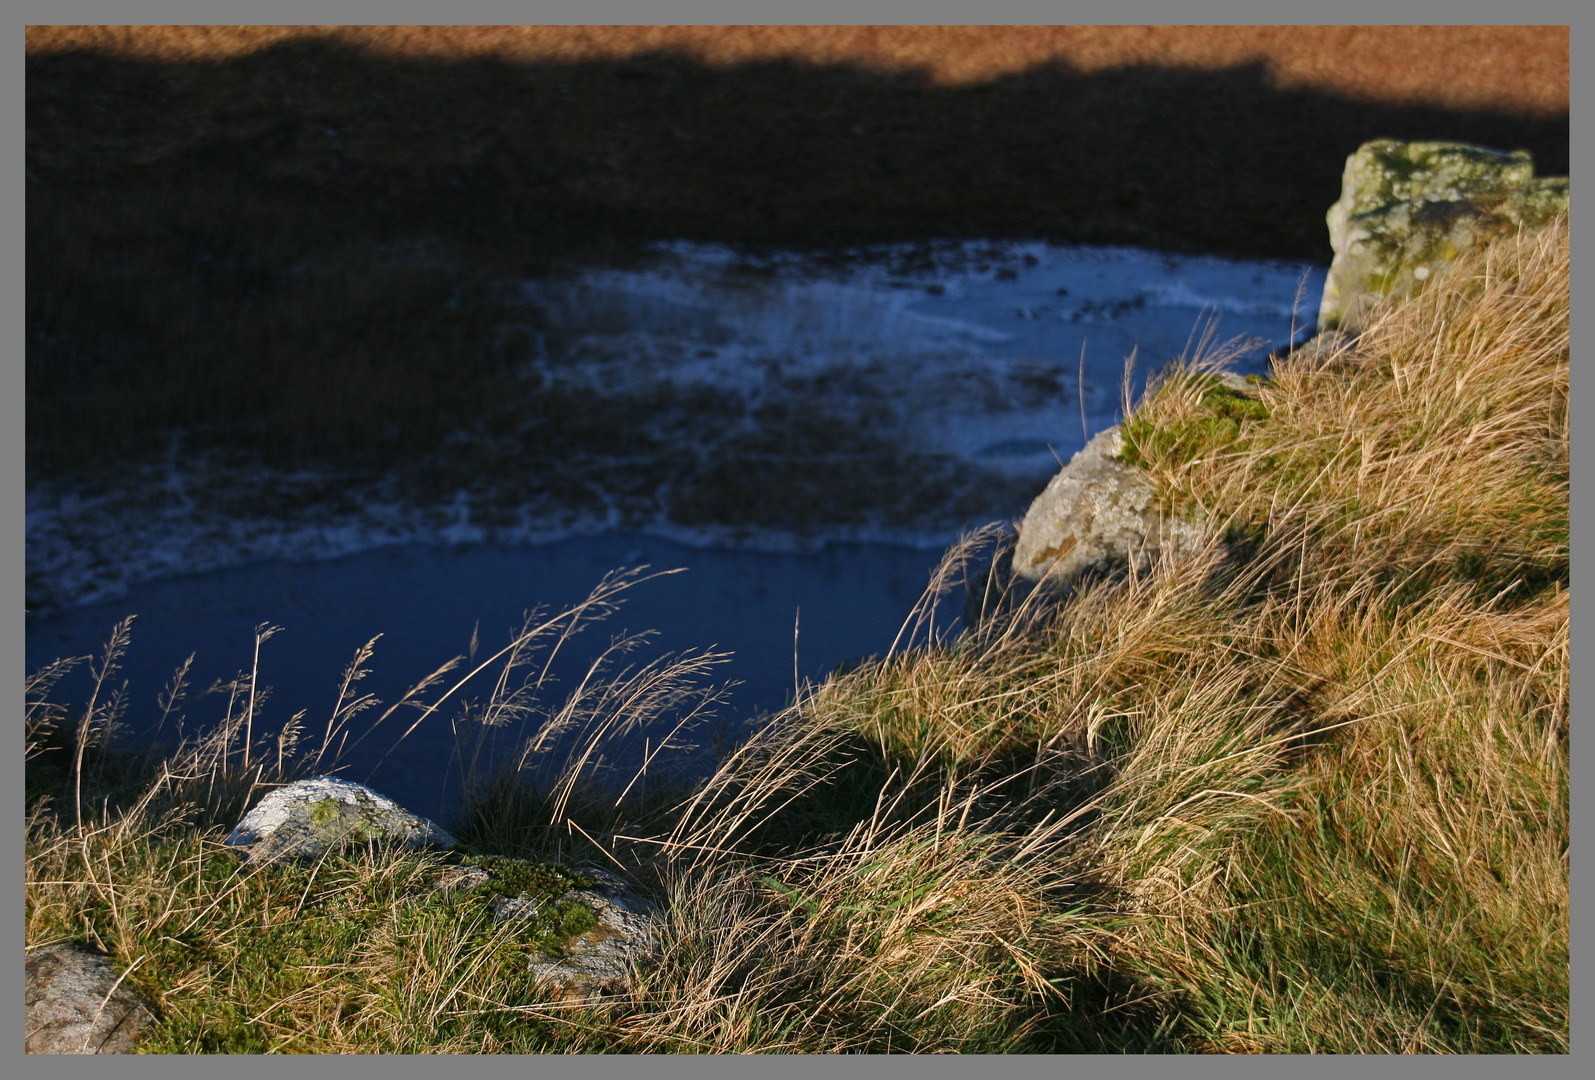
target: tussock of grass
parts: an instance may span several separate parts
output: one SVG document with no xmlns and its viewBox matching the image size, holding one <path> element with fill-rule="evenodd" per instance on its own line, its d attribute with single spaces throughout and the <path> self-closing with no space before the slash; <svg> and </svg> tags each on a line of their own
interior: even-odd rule
<svg viewBox="0 0 1595 1080">
<path fill-rule="evenodd" d="M 541 732 L 584 731 L 562 771 L 540 771 L 537 752 L 475 786 L 458 831 L 478 853 L 621 869 L 664 906 L 657 954 L 622 998 L 576 1006 L 551 1000 L 526 975 L 527 942 L 468 904 L 428 899 L 443 856 L 366 850 L 288 869 L 245 870 L 217 839 L 254 788 L 284 780 L 315 756 L 248 733 L 251 674 L 220 728 L 163 759 L 114 759 L 112 732 L 126 705 L 113 694 L 72 710 L 48 700 L 61 668 L 41 670 L 29 684 L 28 946 L 77 937 L 101 943 L 172 1018 L 145 1043 L 150 1050 L 545 1052 L 842 1052 L 849 1051 L 1566 1052 L 1568 1045 L 1568 256 L 1566 224 L 1471 255 L 1334 352 L 1280 361 L 1271 380 L 1239 392 L 1222 387 L 1213 357 L 1170 368 L 1129 421 L 1132 448 L 1167 503 L 1218 525 L 1204 549 L 1094 584 L 1059 607 L 1038 594 L 955 636 L 932 625 L 928 600 L 891 653 L 810 687 L 691 787 L 640 779 L 623 792 L 599 785 L 591 763 L 628 718 L 671 723 L 708 703 L 708 662 L 690 657 L 624 669 L 613 653 L 573 698 L 544 707 L 531 655 L 619 601 L 612 581 L 587 610 L 536 626 L 499 656 L 496 687 L 460 716 L 462 739 L 535 718 Z M 937 589 L 1000 539 L 989 529 L 948 554 Z"/>
<path fill-rule="evenodd" d="M 1242 527 L 1298 528 L 1326 567 L 1377 564 L 1387 572 L 1469 578 L 1487 587 L 1548 584 L 1567 572 L 1569 275 L 1565 224 L 1533 238 L 1496 245 L 1457 267 L 1443 284 L 1385 309 L 1357 342 L 1324 359 L 1283 362 L 1257 391 L 1258 404 L 1270 415 L 1240 423 L 1235 445 L 1218 459 L 1194 459 L 1151 439 L 1138 443 L 1142 463 L 1171 496 L 1203 505 Z M 1200 417 L 1207 396 L 1196 393 L 1205 376 L 1199 364 L 1168 379 L 1130 427 L 1177 431 Z"/>
</svg>

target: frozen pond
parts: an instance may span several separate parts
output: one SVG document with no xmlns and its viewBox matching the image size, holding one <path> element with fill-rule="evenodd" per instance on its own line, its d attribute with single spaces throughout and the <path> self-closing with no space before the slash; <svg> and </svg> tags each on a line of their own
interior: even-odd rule
<svg viewBox="0 0 1595 1080">
<path fill-rule="evenodd" d="M 1090 436 L 1119 420 L 1123 400 L 1168 360 L 1188 354 L 1213 318 L 1216 341 L 1245 336 L 1261 345 L 1237 370 L 1262 371 L 1267 350 L 1304 335 L 1318 306 L 1323 269 L 1119 249 L 959 242 L 893 246 L 830 257 L 738 254 L 723 248 L 674 243 L 627 267 L 580 267 L 521 285 L 503 330 L 519 343 L 525 401 L 509 403 L 510 425 L 466 433 L 437 462 L 427 499 L 403 476 L 322 495 L 322 476 L 273 474 L 173 454 L 115 490 L 93 493 L 40 484 L 28 489 L 28 664 L 96 650 L 117 618 L 137 612 L 128 669 L 134 701 L 146 708 L 177 662 L 195 650 L 198 687 L 247 665 L 256 623 L 285 626 L 262 654 L 276 720 L 305 707 L 313 731 L 354 648 L 382 632 L 368 685 L 386 700 L 466 646 L 479 619 L 483 648 L 496 648 L 526 607 L 572 603 L 620 565 L 690 568 L 636 589 L 622 614 L 584 636 L 583 663 L 619 629 L 661 631 L 650 652 L 714 647 L 734 653 L 720 677 L 743 680 L 720 713 L 726 721 L 781 706 L 792 692 L 792 627 L 800 607 L 799 677 L 817 677 L 841 660 L 886 650 L 944 547 L 969 526 L 1018 518 L 1047 480 Z M 454 736 L 437 716 L 387 764 L 375 783 L 420 809 L 436 808 Z M 215 719 L 209 699 L 190 707 L 194 721 Z"/>
<path fill-rule="evenodd" d="M 1094 432 L 1115 422 L 1127 356 L 1138 353 L 1139 377 L 1193 348 L 1193 332 L 1214 317 L 1219 339 L 1242 336 L 1276 347 L 1313 321 L 1323 276 L 1307 266 L 1149 253 L 1132 249 L 965 243 L 884 248 L 826 262 L 795 256 L 741 257 L 722 248 L 685 244 L 662 247 L 651 264 L 622 270 L 585 270 L 568 278 L 527 283 L 526 292 L 543 314 L 536 371 L 551 383 L 580 385 L 605 394 L 658 386 L 712 388 L 745 399 L 752 413 L 773 404 L 855 419 L 904 449 L 938 452 L 981 467 L 1051 468 L 1055 455 L 1067 458 Z M 1257 352 L 1241 372 L 1260 371 L 1263 352 Z"/>
</svg>

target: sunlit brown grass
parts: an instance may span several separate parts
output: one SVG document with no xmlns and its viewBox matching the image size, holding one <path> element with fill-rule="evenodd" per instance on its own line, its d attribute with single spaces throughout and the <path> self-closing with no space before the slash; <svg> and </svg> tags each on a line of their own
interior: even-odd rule
<svg viewBox="0 0 1595 1080">
<path fill-rule="evenodd" d="M 1205 507 L 1238 525 L 1300 529 L 1318 564 L 1340 571 L 1377 565 L 1380 570 L 1468 575 L 1504 587 L 1521 575 L 1538 581 L 1565 572 L 1567 555 L 1569 267 L 1566 224 L 1523 240 L 1501 244 L 1463 262 L 1413 300 L 1387 307 L 1356 344 L 1308 361 L 1285 360 L 1255 393 L 1269 419 L 1249 421 L 1236 442 L 1201 455 L 1161 456 L 1149 445 L 1141 462 L 1171 496 Z M 1140 415 L 1155 428 L 1176 425 L 1198 407 L 1193 370 L 1172 377 Z"/>
<path fill-rule="evenodd" d="M 781 61 L 855 66 L 884 71 L 920 70 L 943 85 L 985 82 L 1053 62 L 1091 72 L 1143 65 L 1212 69 L 1249 63 L 1265 63 L 1278 85 L 1318 87 L 1370 100 L 1441 103 L 1464 109 L 1507 105 L 1530 112 L 1566 111 L 1568 98 L 1568 32 L 1564 26 L 1204 26 L 609 26 L 357 26 L 333 27 L 249 26 L 28 26 L 24 35 L 29 54 L 81 50 L 168 60 L 219 62 L 291 40 L 331 39 L 384 55 L 572 62 L 674 52 L 716 65 Z"/>
</svg>

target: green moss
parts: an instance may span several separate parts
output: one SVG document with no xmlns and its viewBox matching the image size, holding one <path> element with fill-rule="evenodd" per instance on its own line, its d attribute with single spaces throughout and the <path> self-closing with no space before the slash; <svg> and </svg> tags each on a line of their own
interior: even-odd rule
<svg viewBox="0 0 1595 1080">
<path fill-rule="evenodd" d="M 573 901 L 566 901 L 557 905 L 561 932 L 566 939 L 576 938 L 592 930 L 597 924 L 596 913 L 586 905 Z"/>
<path fill-rule="evenodd" d="M 462 859 L 460 865 L 479 867 L 493 874 L 493 880 L 476 891 L 493 899 L 523 895 L 556 897 L 574 888 L 591 888 L 591 881 L 579 873 L 557 864 L 539 863 L 517 858 L 487 855 L 473 855 Z"/>
<path fill-rule="evenodd" d="M 340 815 L 339 804 L 337 800 L 330 798 L 325 798 L 309 805 L 306 811 L 312 824 L 318 828 L 323 828 L 337 821 Z"/>
<path fill-rule="evenodd" d="M 1262 402 L 1210 376 L 1196 376 L 1207 383 L 1194 414 L 1175 424 L 1161 425 L 1143 409 L 1125 421 L 1122 430 L 1123 447 L 1118 459 L 1130 465 L 1142 466 L 1157 462 L 1184 463 L 1224 451 L 1238 441 L 1243 423 L 1266 419 L 1268 411 Z"/>
<path fill-rule="evenodd" d="M 473 889 L 438 890 L 424 906 L 432 910 L 445 909 L 460 918 L 481 917 L 484 927 L 491 925 L 494 904 L 501 899 L 521 899 L 537 903 L 536 913 L 517 921 L 514 941 L 551 955 L 562 955 L 571 940 L 596 926 L 596 915 L 589 906 L 575 901 L 555 902 L 572 889 L 591 888 L 592 880 L 565 866 L 502 856 L 472 855 L 461 859 L 458 865 L 480 867 L 493 875 L 491 880 Z"/>
</svg>

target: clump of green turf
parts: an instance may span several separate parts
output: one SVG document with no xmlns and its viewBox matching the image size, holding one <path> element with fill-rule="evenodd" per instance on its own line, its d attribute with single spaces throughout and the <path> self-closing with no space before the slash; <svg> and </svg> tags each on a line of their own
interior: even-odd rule
<svg viewBox="0 0 1595 1080">
<path fill-rule="evenodd" d="M 527 901 L 520 910 L 532 913 L 510 920 L 515 926 L 515 939 L 551 956 L 562 955 L 570 940 L 590 931 L 597 922 L 592 908 L 580 902 L 559 900 L 571 890 L 590 888 L 593 882 L 579 872 L 559 865 L 501 856 L 477 855 L 462 857 L 460 866 L 479 867 L 493 875 L 489 881 L 470 889 L 438 888 L 427 902 L 472 920 L 494 913 L 496 900 L 506 899 Z"/>
<path fill-rule="evenodd" d="M 1122 426 L 1123 447 L 1119 455 L 1120 460 L 1137 466 L 1153 462 L 1188 462 L 1232 450 L 1240 440 L 1244 423 L 1266 420 L 1268 407 L 1253 394 L 1237 389 L 1211 373 L 1188 374 L 1177 368 L 1167 373 L 1170 378 L 1183 381 L 1184 385 L 1164 385 L 1165 393 L 1182 393 L 1194 396 L 1194 406 L 1183 415 L 1165 420 L 1140 412 L 1131 415 Z"/>
</svg>

